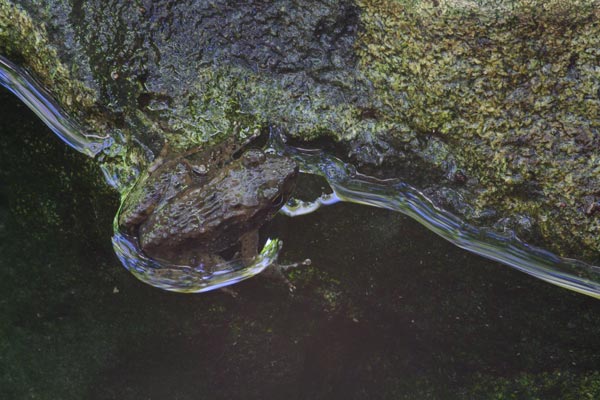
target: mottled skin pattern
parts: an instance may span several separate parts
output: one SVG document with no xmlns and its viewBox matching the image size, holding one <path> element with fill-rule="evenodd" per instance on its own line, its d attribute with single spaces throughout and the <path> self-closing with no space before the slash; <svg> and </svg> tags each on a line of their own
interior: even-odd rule
<svg viewBox="0 0 600 400">
<path fill-rule="evenodd" d="M 210 152 L 189 154 L 165 161 L 159 160 L 135 186 L 125 200 L 119 218 L 120 227 L 138 238 L 142 250 L 153 258 L 186 265 L 213 264 L 223 260 L 218 254 L 241 243 L 242 257 L 250 257 L 256 254 L 257 233 L 259 228 L 274 215 L 290 196 L 298 171 L 297 165 L 289 158 L 254 149 L 247 150 L 239 159 L 232 159 L 230 152 L 221 148 Z"/>
</svg>

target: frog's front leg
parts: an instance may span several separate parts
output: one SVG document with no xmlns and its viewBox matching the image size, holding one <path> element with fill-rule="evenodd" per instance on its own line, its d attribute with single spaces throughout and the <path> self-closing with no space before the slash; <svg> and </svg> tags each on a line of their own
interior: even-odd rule
<svg viewBox="0 0 600 400">
<path fill-rule="evenodd" d="M 286 285 L 292 293 L 296 288 L 288 279 L 284 272 L 291 268 L 293 268 L 304 265 L 310 265 L 311 259 L 307 259 L 302 262 L 284 265 L 276 263 L 270 265 L 260 274 L 269 279 L 277 281 Z M 254 230 L 242 236 L 240 239 L 242 258 L 246 259 L 250 259 L 254 257 L 258 254 L 258 247 L 259 239 L 258 230 Z"/>
<path fill-rule="evenodd" d="M 259 237 L 258 230 L 253 230 L 243 235 L 240 239 L 241 254 L 243 259 L 251 259 L 255 257 L 258 253 L 258 249 Z"/>
<path fill-rule="evenodd" d="M 248 260 L 256 256 L 258 252 L 259 235 L 258 230 L 253 230 L 243 235 L 240 239 L 241 251 L 243 259 Z M 289 280 L 282 271 L 282 270 L 278 264 L 274 262 L 261 272 L 261 275 L 269 279 L 277 281 L 286 285 L 292 293 L 296 288 Z"/>
</svg>

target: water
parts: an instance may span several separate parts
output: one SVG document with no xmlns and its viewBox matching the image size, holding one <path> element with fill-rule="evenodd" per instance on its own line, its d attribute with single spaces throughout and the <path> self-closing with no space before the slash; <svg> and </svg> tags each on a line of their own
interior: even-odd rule
<svg viewBox="0 0 600 400">
<path fill-rule="evenodd" d="M 536 398 L 597 397 L 600 321 L 600 303 L 594 299 L 559 288 L 457 248 L 400 213 L 342 202 L 299 218 L 278 217 L 262 231 L 263 237 L 279 237 L 285 243 L 280 258 L 285 262 L 312 258 L 312 266 L 292 271 L 296 294 L 259 276 L 236 285 L 237 298 L 216 291 L 194 296 L 166 292 L 134 280 L 115 256 L 110 242 L 113 216 L 119 205 L 117 193 L 106 190 L 101 178 L 90 184 L 90 177 L 102 176 L 96 162 L 67 148 L 26 109 L 8 95 L 1 95 L 0 171 L 2 220 L 8 233 L 0 239 L 0 398 L 7 399 L 280 399 L 446 399 Z M 304 176 L 302 184 L 327 185 L 316 177 Z M 40 204 L 53 212 L 40 212 Z"/>
<path fill-rule="evenodd" d="M 256 275 L 275 262 L 282 245 L 278 239 L 269 239 L 261 251 L 254 259 L 248 260 L 236 259 L 212 267 L 209 274 L 201 267 L 165 264 L 149 258 L 143 254 L 136 240 L 119 231 L 117 211 L 113 224 L 114 234 L 112 241 L 114 250 L 124 267 L 140 280 L 151 285 L 167 290 L 188 293 L 198 293 L 233 284 Z M 111 136 L 86 133 L 83 127 L 65 113 L 56 103 L 47 91 L 37 83 L 29 73 L 0 55 L 0 84 L 8 89 L 22 101 L 59 137 L 69 146 L 82 153 L 92 157 L 109 148 L 115 142 Z M 113 177 L 103 168 L 103 173 L 110 185 L 123 192 L 123 199 L 127 194 L 127 187 L 121 187 L 120 183 L 121 179 Z"/>
<path fill-rule="evenodd" d="M 76 150 L 93 157 L 112 144 L 113 140 L 110 136 L 93 133 L 85 133 L 84 129 L 61 109 L 51 97 L 49 93 L 26 71 L 0 55 L 0 84 L 9 90 L 28 106 L 50 129 L 66 143 Z"/>
<path fill-rule="evenodd" d="M 512 267 L 559 286 L 595 297 L 600 297 L 600 268 L 574 259 L 563 258 L 543 249 L 528 245 L 516 238 L 512 232 L 501 233 L 468 225 L 450 213 L 437 207 L 418 190 L 400 181 L 383 181 L 359 174 L 349 165 L 321 151 L 305 151 L 284 145 L 281 135 L 273 135 L 271 143 L 275 150 L 296 158 L 303 172 L 324 176 L 333 191 L 333 196 L 319 199 L 310 206 L 304 205 L 302 211 L 287 208 L 287 215 L 292 216 L 313 211 L 322 205 L 345 201 L 373 206 L 403 213 L 410 216 L 440 236 L 462 248 Z M 147 257 L 143 254 L 136 241 L 119 231 L 117 212 L 114 223 L 113 248 L 124 266 L 138 278 L 144 282 L 166 290 L 194 293 L 212 290 L 236 283 L 256 275 L 276 261 L 282 243 L 276 239 L 269 239 L 258 256 L 251 260 L 233 260 L 217 265 L 212 273 L 208 273 L 201 267 L 165 264 Z M 63 113 L 49 95 L 27 73 L 0 56 L 0 84 L 4 85 L 36 113 L 47 126 L 70 146 L 85 154 L 94 156 L 114 142 L 110 137 L 85 134 L 80 126 Z M 127 195 L 126 188 L 119 188 L 123 193 L 123 199 Z"/>
<path fill-rule="evenodd" d="M 200 293 L 221 288 L 236 283 L 254 276 L 275 262 L 282 246 L 281 241 L 268 239 L 260 253 L 254 260 L 235 259 L 225 263 L 211 266 L 211 273 L 206 272 L 202 266 L 184 266 L 157 261 L 144 255 L 136 239 L 120 232 L 118 225 L 118 218 L 114 218 L 114 234 L 112 241 L 115 252 L 124 267 L 140 280 L 146 283 L 164 290 L 185 293 Z"/>
<path fill-rule="evenodd" d="M 237 298 L 216 291 L 195 296 L 165 292 L 139 282 L 123 269 L 111 246 L 112 222 L 119 205 L 118 195 L 104 184 L 97 162 L 66 147 L 24 106 L 4 91 L 0 96 L 0 226 L 0 339 L 0 398 L 13 399 L 271 399 L 388 399 L 596 398 L 600 397 L 600 304 L 595 299 L 556 287 L 457 248 L 400 213 L 342 202 L 299 218 L 278 217 L 262 231 L 262 237 L 279 237 L 285 244 L 280 256 L 283 262 L 312 258 L 313 265 L 291 272 L 297 293 L 259 277 L 236 284 Z M 303 176 L 303 182 L 327 187 L 318 177 Z"/>
<path fill-rule="evenodd" d="M 352 166 L 320 150 L 307 150 L 285 145 L 282 135 L 273 134 L 271 144 L 274 150 L 292 157 L 299 163 L 302 172 L 323 176 L 334 192 L 321 197 L 312 203 L 289 208 L 283 211 L 290 216 L 296 216 L 311 212 L 323 205 L 328 205 L 343 201 L 367 205 L 403 213 L 414 219 L 438 235 L 459 247 L 485 257 L 502 263 L 543 280 L 600 299 L 600 268 L 575 259 L 561 257 L 546 250 L 528 244 L 518 239 L 512 231 L 499 233 L 491 229 L 480 228 L 467 224 L 451 213 L 437 207 L 417 189 L 397 179 L 381 180 L 357 173 Z"/>
</svg>

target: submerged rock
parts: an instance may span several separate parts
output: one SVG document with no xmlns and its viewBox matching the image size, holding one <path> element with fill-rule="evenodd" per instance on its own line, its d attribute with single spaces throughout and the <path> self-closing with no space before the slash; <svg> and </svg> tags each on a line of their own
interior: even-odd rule
<svg viewBox="0 0 600 400">
<path fill-rule="evenodd" d="M 207 146 L 233 134 L 245 136 L 274 124 L 291 136 L 304 140 L 329 137 L 344 145 L 354 160 L 366 168 L 384 168 L 402 163 L 404 171 L 432 170 L 423 185 L 437 200 L 477 224 L 508 226 L 562 253 L 596 259 L 600 251 L 600 213 L 597 206 L 600 196 L 600 68 L 600 34 L 597 0 L 472 2 L 466 1 L 398 1 L 248 2 L 234 7 L 223 1 L 204 2 L 48 1 L 43 8 L 35 0 L 0 1 L 0 52 L 32 71 L 65 109 L 93 129 L 110 133 L 121 142 L 104 159 L 107 172 L 125 171 L 124 180 L 147 162 L 165 141 L 180 151 L 206 142 Z"/>
</svg>

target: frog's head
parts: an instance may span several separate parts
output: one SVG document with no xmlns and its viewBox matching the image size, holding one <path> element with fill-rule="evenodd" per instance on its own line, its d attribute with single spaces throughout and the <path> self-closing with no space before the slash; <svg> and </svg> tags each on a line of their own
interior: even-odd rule
<svg viewBox="0 0 600 400">
<path fill-rule="evenodd" d="M 245 199 L 250 207 L 254 205 L 261 209 L 268 210 L 271 215 L 277 212 L 288 200 L 294 188 L 298 172 L 298 166 L 290 157 L 268 153 L 255 149 L 249 149 L 241 156 L 241 163 L 246 171 L 244 174 L 247 178 L 243 184 L 245 184 L 245 195 L 250 197 Z"/>
<path fill-rule="evenodd" d="M 200 206 L 200 213 L 206 226 L 214 226 L 213 239 L 217 239 L 223 245 L 237 241 L 245 233 L 258 229 L 273 216 L 288 200 L 294 188 L 296 179 L 298 175 L 298 166 L 291 158 L 254 149 L 249 149 L 238 159 L 233 161 L 216 176 L 204 187 L 205 199 Z M 206 190 L 212 190 L 212 196 Z"/>
</svg>

